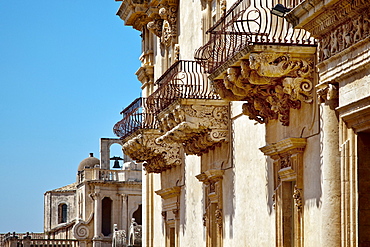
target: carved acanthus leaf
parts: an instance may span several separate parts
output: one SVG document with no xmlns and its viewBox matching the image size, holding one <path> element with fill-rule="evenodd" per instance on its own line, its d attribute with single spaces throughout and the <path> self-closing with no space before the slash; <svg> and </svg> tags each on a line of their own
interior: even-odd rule
<svg viewBox="0 0 370 247">
<path fill-rule="evenodd" d="M 227 100 L 236 100 L 247 101 L 243 106 L 243 113 L 259 123 L 266 123 L 272 119 L 278 119 L 285 126 L 289 126 L 289 113 L 291 108 L 298 109 L 301 107 L 301 102 L 308 103 L 312 103 L 313 99 L 312 95 L 313 83 L 312 72 L 313 74 L 313 62 L 309 60 L 295 58 L 291 58 L 289 54 L 275 53 L 252 53 L 248 60 L 240 60 L 240 67 L 230 67 L 224 75 L 223 80 L 215 80 L 213 84 L 216 91 L 223 98 Z"/>
</svg>

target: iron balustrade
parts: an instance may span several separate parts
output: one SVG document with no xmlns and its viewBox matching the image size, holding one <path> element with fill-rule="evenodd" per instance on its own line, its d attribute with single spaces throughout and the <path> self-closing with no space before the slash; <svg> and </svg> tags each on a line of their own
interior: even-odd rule
<svg viewBox="0 0 370 247">
<path fill-rule="evenodd" d="M 220 99 L 218 95 L 214 93 L 204 70 L 197 61 L 192 61 L 180 60 L 173 64 L 155 83 L 156 89 L 147 99 L 147 104 L 148 110 L 156 115 L 165 109 L 178 99 Z"/>
<path fill-rule="evenodd" d="M 122 119 L 114 125 L 113 130 L 114 134 L 122 139 L 130 135 L 139 129 L 153 129 L 157 128 L 157 123 L 155 118 L 153 114 L 147 111 L 145 105 L 145 98 L 137 98 L 127 107 L 120 113 L 122 115 Z"/>
<path fill-rule="evenodd" d="M 310 46 L 315 45 L 315 41 L 306 30 L 293 29 L 292 25 L 283 18 L 280 18 L 270 13 L 270 9 L 278 2 L 269 0 L 239 0 L 206 32 L 211 35 L 209 41 L 203 46 L 198 49 L 195 54 L 195 60 L 201 63 L 207 73 L 211 74 L 219 67 L 242 50 L 249 46 L 258 44 L 275 45 L 306 45 Z M 278 3 L 280 3 L 287 7 L 294 7 L 304 0 L 283 0 Z"/>
<path fill-rule="evenodd" d="M 123 139 L 140 129 L 154 129 L 158 128 L 158 123 L 156 117 L 156 115 L 165 109 L 178 99 L 220 99 L 219 95 L 214 93 L 204 70 L 197 61 L 191 61 L 181 60 L 174 63 L 155 83 L 156 90 L 146 99 L 144 98 L 138 98 L 122 111 L 122 120 L 116 123 L 113 129 L 115 135 Z"/>
</svg>

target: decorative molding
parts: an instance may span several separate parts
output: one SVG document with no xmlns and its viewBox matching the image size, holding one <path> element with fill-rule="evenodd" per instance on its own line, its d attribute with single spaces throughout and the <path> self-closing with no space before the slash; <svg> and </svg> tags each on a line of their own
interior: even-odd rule
<svg viewBox="0 0 370 247">
<path fill-rule="evenodd" d="M 336 109 L 336 110 L 339 114 L 341 118 L 345 123 L 348 128 L 352 128 L 356 134 L 357 133 L 363 131 L 368 131 L 370 128 L 370 97 L 367 97 L 351 103 L 347 105 L 337 108 Z"/>
<path fill-rule="evenodd" d="M 275 190 L 273 196 L 273 208 L 276 204 L 276 194 L 279 189 L 281 189 L 281 183 L 284 181 L 297 181 L 294 190 L 293 197 L 295 200 L 295 204 L 298 210 L 301 210 L 302 206 L 302 201 L 303 173 L 303 152 L 306 146 L 307 142 L 306 138 L 288 138 L 280 141 L 276 143 L 265 146 L 260 149 L 264 154 L 271 157 L 274 161 Z"/>
<path fill-rule="evenodd" d="M 335 55 L 369 37 L 370 37 L 370 8 L 362 13 L 348 20 L 335 28 L 329 32 L 324 34 L 320 37 L 319 46 L 319 62 L 323 61 Z"/>
<path fill-rule="evenodd" d="M 145 25 L 151 20 L 146 13 L 148 9 L 148 2 L 143 0 L 139 1 L 133 0 L 130 0 L 126 1 L 122 1 L 122 3 L 117 13 L 117 14 L 125 23 L 125 25 L 131 26 L 135 29 L 139 31 L 142 31 L 143 26 Z"/>
<path fill-rule="evenodd" d="M 183 151 L 181 145 L 176 143 L 159 143 L 155 140 L 161 135 L 156 131 L 150 130 L 144 130 L 134 136 L 129 136 L 130 139 L 125 142 L 122 148 L 125 154 L 130 156 L 134 160 L 138 162 L 144 162 L 143 166 L 148 173 L 160 173 L 175 166 L 182 164 Z"/>
<path fill-rule="evenodd" d="M 160 129 L 164 134 L 155 140 L 159 143 L 176 143 L 183 144 L 185 149 L 185 153 L 200 155 L 204 153 L 218 143 L 225 141 L 229 141 L 229 134 L 228 130 L 229 114 L 228 102 L 224 102 L 223 104 L 213 105 L 210 103 L 209 105 L 203 104 L 183 104 L 180 100 L 178 103 L 169 108 L 158 116 Z"/>
<path fill-rule="evenodd" d="M 174 60 L 175 62 L 180 61 L 180 46 L 179 44 L 175 44 L 174 47 L 174 58 L 175 58 Z"/>
<path fill-rule="evenodd" d="M 305 58 L 292 58 L 290 54 L 286 53 L 262 52 L 260 53 L 250 53 L 249 59 L 240 60 L 240 66 L 229 67 L 224 74 L 223 79 L 214 80 L 213 84 L 216 91 L 223 99 L 233 101 L 247 101 L 243 106 L 243 113 L 259 123 L 266 123 L 270 120 L 277 119 L 285 126 L 289 126 L 289 117 L 290 109 L 300 109 L 302 103 L 313 103 L 312 91 L 313 87 L 313 71 L 314 65 L 313 60 Z"/>
<path fill-rule="evenodd" d="M 289 15 L 300 15 L 296 13 L 302 9 L 306 9 L 305 11 L 301 11 L 301 13 L 306 14 L 308 10 L 313 8 L 316 6 L 323 6 L 320 10 L 320 8 L 315 9 L 315 16 L 308 16 L 306 17 L 298 16 L 292 19 L 299 20 L 299 18 L 306 20 L 300 20 L 304 24 L 299 27 L 309 31 L 314 38 L 320 38 L 325 34 L 333 32 L 337 26 L 347 22 L 348 20 L 352 20 L 364 14 L 368 13 L 368 10 L 366 10 L 370 5 L 369 0 L 344 0 L 338 1 L 334 4 L 329 7 L 324 6 L 323 1 L 314 0 L 314 2 L 310 1 L 302 4 L 297 9 L 292 11 Z M 314 13 L 311 10 L 310 13 Z"/>
<path fill-rule="evenodd" d="M 217 209 L 215 211 L 215 222 L 218 227 L 218 228 L 222 228 L 223 224 L 223 214 L 222 209 L 221 209 L 217 207 Z"/>
<path fill-rule="evenodd" d="M 170 198 L 179 196 L 181 192 L 181 187 L 179 186 L 175 186 L 173 187 L 164 189 L 155 191 L 156 194 L 160 196 L 161 196 L 161 198 L 165 200 Z"/>
<path fill-rule="evenodd" d="M 166 212 L 171 211 L 174 216 L 177 220 L 179 217 L 180 208 L 179 203 L 179 199 L 181 192 L 181 187 L 179 186 L 175 186 L 173 187 L 159 190 L 155 191 L 156 194 L 160 196 L 163 200 L 162 205 L 162 209 L 166 216 L 165 220 L 171 220 Z"/>
<path fill-rule="evenodd" d="M 172 44 L 177 43 L 175 42 L 177 35 L 177 13 L 178 3 L 175 1 L 170 4 L 161 5 L 161 7 L 158 11 L 158 13 L 152 16 L 153 20 L 147 23 L 147 27 L 149 31 L 151 31 L 155 35 L 160 38 L 161 43 L 168 47 Z"/>
<path fill-rule="evenodd" d="M 72 229 L 73 235 L 77 240 L 85 240 L 89 237 L 90 233 L 89 226 L 88 226 L 93 218 L 94 214 L 92 213 L 86 222 L 81 219 L 79 219 L 77 223 L 74 225 Z"/>
<path fill-rule="evenodd" d="M 293 197 L 295 206 L 297 210 L 297 211 L 301 211 L 302 209 L 303 204 L 302 203 L 302 189 L 300 189 L 295 185 L 293 193 Z"/>
<path fill-rule="evenodd" d="M 266 155 L 271 156 L 271 158 L 276 159 L 280 158 L 280 155 L 286 153 L 292 153 L 303 152 L 307 142 L 306 138 L 287 138 L 275 143 L 265 146 L 259 149 Z"/>
</svg>

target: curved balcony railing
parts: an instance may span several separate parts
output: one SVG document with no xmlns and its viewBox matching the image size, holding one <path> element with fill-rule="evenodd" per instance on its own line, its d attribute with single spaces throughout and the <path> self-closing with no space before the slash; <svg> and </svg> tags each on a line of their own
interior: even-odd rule
<svg viewBox="0 0 370 247">
<path fill-rule="evenodd" d="M 155 118 L 153 114 L 147 111 L 145 104 L 146 101 L 145 98 L 137 98 L 127 107 L 120 113 L 122 115 L 122 119 L 114 125 L 113 130 L 114 134 L 122 139 L 128 136 L 133 133 L 139 129 L 153 129 L 157 128 L 157 123 Z"/>
<path fill-rule="evenodd" d="M 283 18 L 271 15 L 270 11 L 276 2 L 269 0 L 238 0 L 223 16 L 216 24 L 207 31 L 210 36 L 210 40 L 203 46 L 198 49 L 195 54 L 195 60 L 201 63 L 207 73 L 212 74 L 215 70 L 229 59 L 235 56 L 239 52 L 248 46 L 259 44 L 294 45 L 315 45 L 314 39 L 310 38 L 310 34 L 306 31 L 293 29 L 292 25 Z M 294 7 L 303 0 L 283 0 L 279 2 L 287 7 Z"/>
<path fill-rule="evenodd" d="M 157 89 L 147 98 L 147 104 L 148 110 L 156 115 L 157 114 L 162 111 L 178 99 L 182 98 L 185 99 L 220 99 L 218 95 L 214 93 L 204 70 L 197 61 L 192 61 L 180 60 L 173 64 L 156 82 Z"/>
</svg>

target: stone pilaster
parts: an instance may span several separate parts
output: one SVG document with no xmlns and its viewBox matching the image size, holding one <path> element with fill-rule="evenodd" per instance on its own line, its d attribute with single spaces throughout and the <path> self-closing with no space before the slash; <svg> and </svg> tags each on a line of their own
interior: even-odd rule
<svg viewBox="0 0 370 247">
<path fill-rule="evenodd" d="M 101 230 L 102 221 L 101 223 L 102 213 L 102 207 L 101 209 L 102 204 L 101 199 L 102 199 L 100 193 L 93 193 L 89 195 L 93 198 L 94 202 L 94 236 L 93 240 L 99 240 L 101 239 L 101 235 L 102 229 Z M 94 247 L 99 247 L 98 244 L 97 246 L 95 241 L 94 243 Z"/>
<path fill-rule="evenodd" d="M 334 109 L 338 106 L 338 98 L 335 84 L 321 84 L 317 86 L 320 97 L 322 98 L 318 100 L 322 102 L 320 106 L 321 131 L 320 144 L 321 144 L 322 170 L 322 219 L 321 232 L 323 237 L 322 240 L 322 246 L 340 246 L 341 236 L 340 228 L 341 220 L 341 198 L 340 165 L 339 136 L 339 123 L 338 118 Z"/>
</svg>

